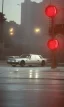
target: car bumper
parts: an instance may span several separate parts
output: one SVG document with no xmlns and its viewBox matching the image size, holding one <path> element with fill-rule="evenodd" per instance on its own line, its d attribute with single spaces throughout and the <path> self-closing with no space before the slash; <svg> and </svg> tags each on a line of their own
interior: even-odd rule
<svg viewBox="0 0 64 107">
<path fill-rule="evenodd" d="M 7 60 L 7 64 L 12 64 L 10 65 L 15 64 L 16 65 L 20 63 L 18 62 L 8 62 Z"/>
</svg>

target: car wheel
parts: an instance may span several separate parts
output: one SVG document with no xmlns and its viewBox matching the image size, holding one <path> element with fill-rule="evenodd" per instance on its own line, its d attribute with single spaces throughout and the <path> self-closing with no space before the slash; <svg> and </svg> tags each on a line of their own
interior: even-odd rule
<svg viewBox="0 0 64 107">
<path fill-rule="evenodd" d="M 42 61 L 41 66 L 45 66 L 45 61 Z"/>
<path fill-rule="evenodd" d="M 12 67 L 16 67 L 16 65 L 14 64 L 12 64 Z"/>
<path fill-rule="evenodd" d="M 21 61 L 20 66 L 23 67 L 25 66 L 25 61 Z"/>
<path fill-rule="evenodd" d="M 29 65 L 29 67 L 32 67 L 32 65 Z"/>
</svg>

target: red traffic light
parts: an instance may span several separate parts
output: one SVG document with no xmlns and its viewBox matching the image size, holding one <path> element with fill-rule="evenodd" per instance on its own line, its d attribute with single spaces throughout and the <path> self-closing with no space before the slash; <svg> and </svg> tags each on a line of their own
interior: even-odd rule
<svg viewBox="0 0 64 107">
<path fill-rule="evenodd" d="M 55 17 L 57 13 L 57 9 L 54 5 L 50 5 L 46 7 L 45 12 L 48 17 Z"/>
<path fill-rule="evenodd" d="M 48 47 L 49 49 L 54 50 L 58 48 L 59 44 L 58 40 L 54 39 L 50 39 L 48 42 Z"/>
</svg>

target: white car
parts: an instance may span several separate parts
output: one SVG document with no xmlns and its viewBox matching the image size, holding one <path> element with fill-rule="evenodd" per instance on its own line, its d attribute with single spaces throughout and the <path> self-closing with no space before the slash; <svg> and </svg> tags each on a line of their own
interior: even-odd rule
<svg viewBox="0 0 64 107">
<path fill-rule="evenodd" d="M 34 65 L 38 65 L 45 66 L 45 65 L 47 61 L 47 59 L 42 57 L 41 55 L 31 54 L 24 54 L 19 57 L 15 57 L 10 59 L 8 59 L 7 63 L 12 65 L 13 66 L 19 65 L 23 67 L 23 66 L 27 65 L 31 66 Z"/>
</svg>

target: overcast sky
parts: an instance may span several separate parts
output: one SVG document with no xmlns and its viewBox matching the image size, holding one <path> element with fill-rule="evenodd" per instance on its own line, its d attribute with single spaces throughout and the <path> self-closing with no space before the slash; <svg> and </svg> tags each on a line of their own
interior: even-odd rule
<svg viewBox="0 0 64 107">
<path fill-rule="evenodd" d="M 21 4 L 21 2 L 25 1 L 23 0 L 4 0 L 4 12 L 6 15 L 6 17 L 8 21 L 13 20 L 17 23 L 20 24 L 20 18 L 21 16 L 20 17 L 21 13 L 20 15 L 21 11 L 21 5 L 17 5 L 17 4 Z M 3 0 L 0 0 L 0 13 L 2 9 L 1 10 L 2 5 L 1 7 L 2 1 Z M 40 2 L 42 0 L 31 0 L 33 1 Z"/>
</svg>

